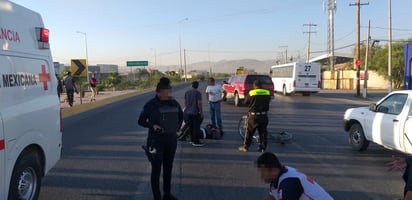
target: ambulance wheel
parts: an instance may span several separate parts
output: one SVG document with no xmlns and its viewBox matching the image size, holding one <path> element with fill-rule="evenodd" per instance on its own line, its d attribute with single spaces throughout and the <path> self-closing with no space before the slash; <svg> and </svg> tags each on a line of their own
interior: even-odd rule
<svg viewBox="0 0 412 200">
<path fill-rule="evenodd" d="M 358 151 L 363 151 L 367 149 L 369 144 L 369 142 L 366 138 L 364 134 L 363 130 L 360 124 L 357 123 L 352 125 L 349 131 L 349 142 L 353 150 Z"/>
<path fill-rule="evenodd" d="M 32 200 L 38 198 L 41 184 L 41 180 L 42 176 L 40 163 L 36 155 L 32 153 L 27 153 L 19 156 L 14 168 L 13 171 L 10 184 L 8 200 L 18 199 L 25 200 Z"/>
</svg>

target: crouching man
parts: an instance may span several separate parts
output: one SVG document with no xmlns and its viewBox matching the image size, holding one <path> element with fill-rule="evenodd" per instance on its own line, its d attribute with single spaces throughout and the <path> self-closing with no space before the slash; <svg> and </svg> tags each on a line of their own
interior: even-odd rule
<svg viewBox="0 0 412 200">
<path fill-rule="evenodd" d="M 257 167 L 261 177 L 264 182 L 270 184 L 270 193 L 263 200 L 333 200 L 333 198 L 319 185 L 311 178 L 291 167 L 282 165 L 278 159 L 275 154 L 269 152 L 265 152 L 258 157 L 257 162 Z"/>
</svg>

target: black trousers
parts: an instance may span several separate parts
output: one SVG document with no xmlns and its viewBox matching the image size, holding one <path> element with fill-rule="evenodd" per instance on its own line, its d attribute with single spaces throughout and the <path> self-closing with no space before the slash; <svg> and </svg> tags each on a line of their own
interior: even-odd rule
<svg viewBox="0 0 412 200">
<path fill-rule="evenodd" d="M 259 148 L 262 149 L 266 149 L 267 145 L 267 134 L 268 116 L 266 115 L 249 115 L 248 120 L 247 130 L 244 142 L 244 145 L 246 145 L 246 147 L 250 147 L 250 146 L 252 142 L 252 138 L 256 130 L 256 128 L 259 132 Z"/>
<path fill-rule="evenodd" d="M 199 142 L 200 130 L 201 122 L 202 120 L 199 114 L 188 114 L 187 118 L 187 122 L 190 129 L 191 137 L 191 141 L 195 143 L 197 143 Z"/>
<path fill-rule="evenodd" d="M 171 182 L 173 163 L 176 151 L 177 145 L 177 141 L 165 141 L 153 146 L 156 148 L 156 152 L 153 156 L 153 160 L 151 162 L 152 167 L 151 176 L 151 184 L 154 200 L 161 200 L 160 181 L 160 176 L 162 167 L 163 165 L 163 190 L 164 194 L 171 194 Z"/>
<path fill-rule="evenodd" d="M 67 97 L 69 104 L 72 105 L 73 103 L 74 94 L 74 90 L 66 89 Z"/>
</svg>

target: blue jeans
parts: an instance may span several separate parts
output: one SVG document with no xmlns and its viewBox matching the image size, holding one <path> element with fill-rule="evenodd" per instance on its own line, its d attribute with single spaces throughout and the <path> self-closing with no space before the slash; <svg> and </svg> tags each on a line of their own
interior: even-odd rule
<svg viewBox="0 0 412 200">
<path fill-rule="evenodd" d="M 209 102 L 210 108 L 211 122 L 213 125 L 217 127 L 221 130 L 223 130 L 221 114 L 221 106 L 220 102 Z"/>
</svg>

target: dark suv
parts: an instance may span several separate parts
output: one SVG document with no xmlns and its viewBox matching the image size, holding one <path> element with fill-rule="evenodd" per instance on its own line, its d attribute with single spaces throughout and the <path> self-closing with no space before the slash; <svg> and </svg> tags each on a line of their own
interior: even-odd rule
<svg viewBox="0 0 412 200">
<path fill-rule="evenodd" d="M 250 93 L 248 92 L 253 89 L 253 83 L 255 80 L 259 80 L 262 84 L 262 86 L 270 91 L 272 98 L 274 94 L 274 85 L 270 76 L 266 75 L 252 74 L 243 74 L 241 75 L 235 75 L 229 78 L 228 81 L 224 81 L 223 88 L 226 92 L 227 94 L 227 98 L 233 98 L 234 100 L 234 105 L 237 106 L 241 105 L 246 96 Z"/>
</svg>

